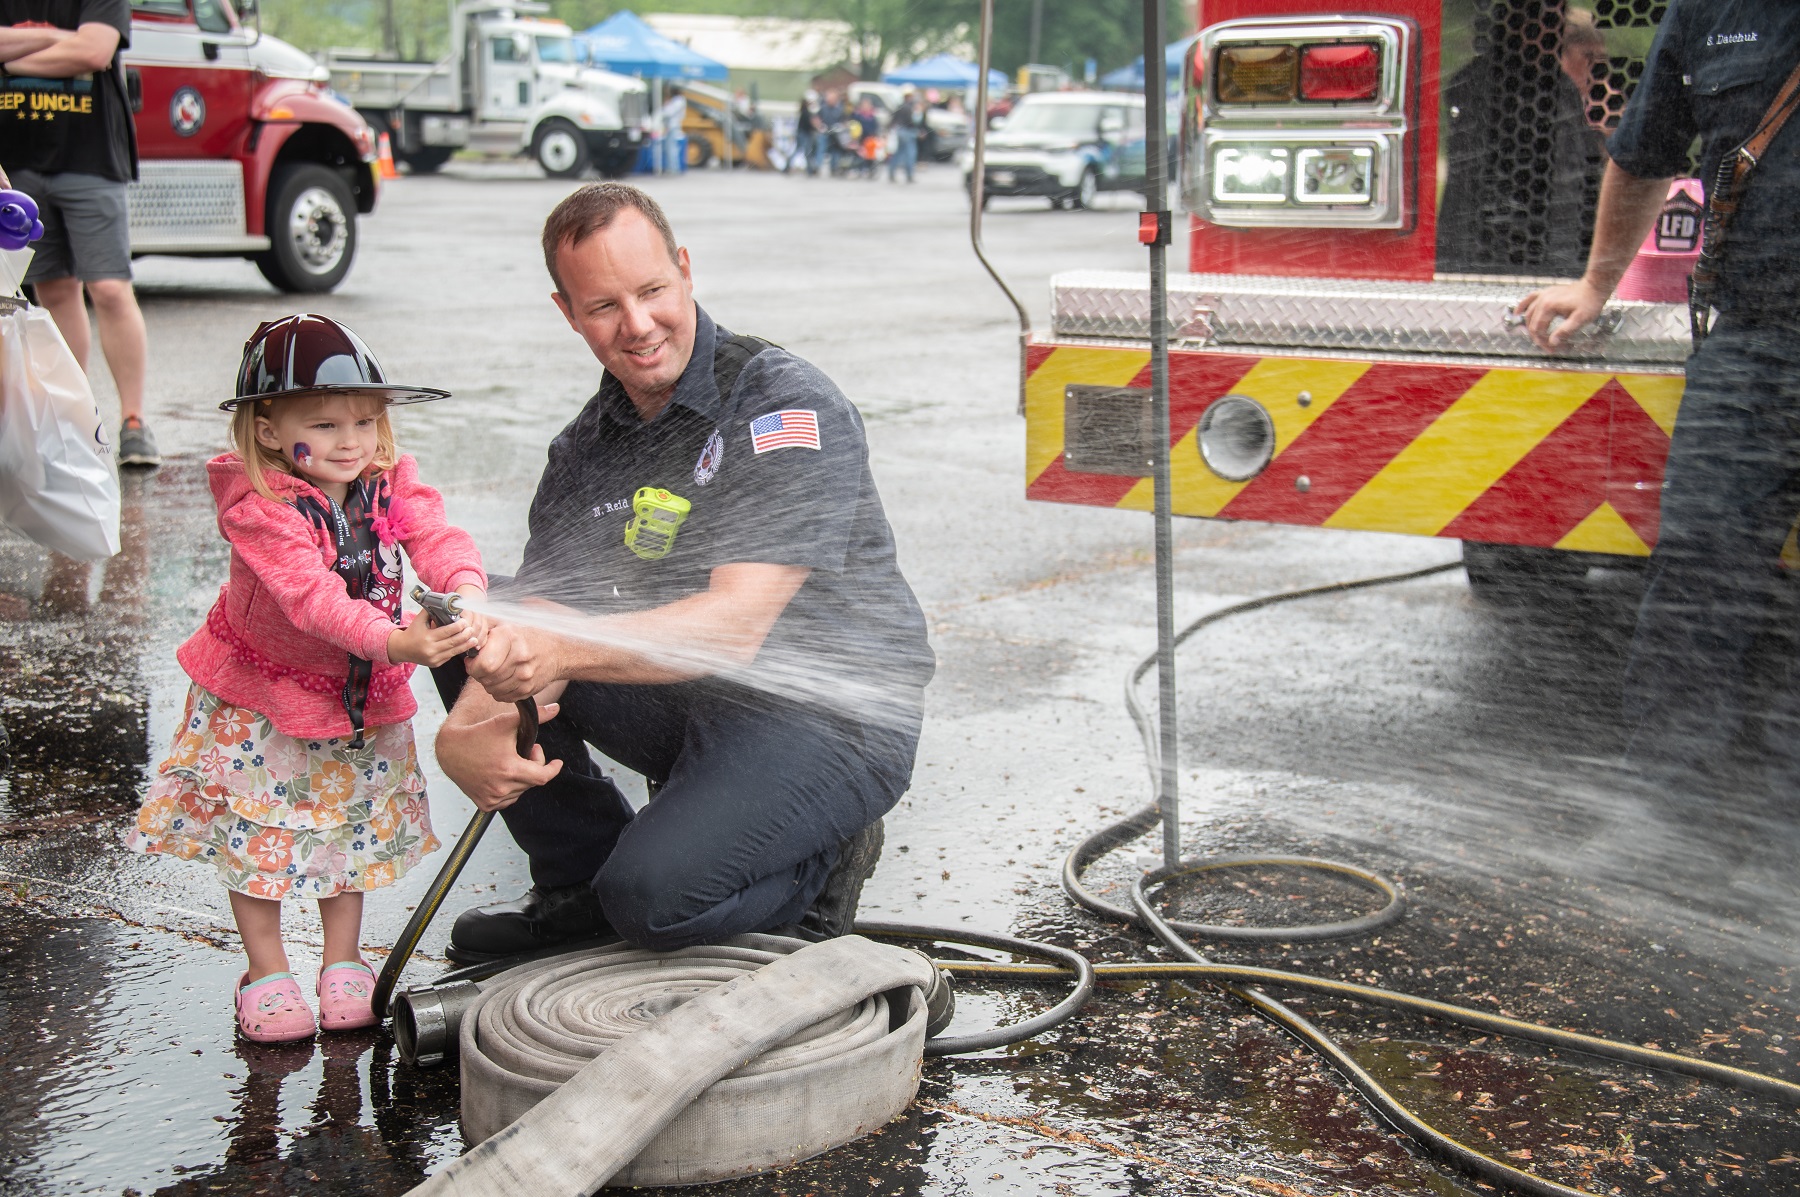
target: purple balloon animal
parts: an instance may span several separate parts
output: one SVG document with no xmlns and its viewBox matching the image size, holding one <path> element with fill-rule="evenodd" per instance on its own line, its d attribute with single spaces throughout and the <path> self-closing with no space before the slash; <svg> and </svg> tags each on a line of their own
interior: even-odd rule
<svg viewBox="0 0 1800 1197">
<path fill-rule="evenodd" d="M 44 229 L 36 202 L 25 192 L 0 188 L 0 250 L 22 250 L 32 241 L 42 237 Z"/>
</svg>

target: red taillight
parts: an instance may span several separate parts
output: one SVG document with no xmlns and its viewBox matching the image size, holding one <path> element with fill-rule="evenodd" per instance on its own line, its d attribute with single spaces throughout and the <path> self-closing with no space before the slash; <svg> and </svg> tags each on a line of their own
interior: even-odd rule
<svg viewBox="0 0 1800 1197">
<path fill-rule="evenodd" d="M 1379 48 L 1374 42 L 1307 46 L 1301 53 L 1299 92 L 1302 99 L 1310 101 L 1364 101 L 1374 99 L 1378 93 L 1380 78 Z"/>
</svg>

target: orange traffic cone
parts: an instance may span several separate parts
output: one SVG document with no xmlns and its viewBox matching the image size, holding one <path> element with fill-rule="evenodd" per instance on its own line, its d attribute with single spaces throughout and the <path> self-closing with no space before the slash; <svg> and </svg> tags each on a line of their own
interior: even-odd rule
<svg viewBox="0 0 1800 1197">
<path fill-rule="evenodd" d="M 390 135 L 386 132 L 380 132 L 378 136 L 377 174 L 382 180 L 390 180 L 398 178 L 398 173 L 392 153 Z"/>
</svg>

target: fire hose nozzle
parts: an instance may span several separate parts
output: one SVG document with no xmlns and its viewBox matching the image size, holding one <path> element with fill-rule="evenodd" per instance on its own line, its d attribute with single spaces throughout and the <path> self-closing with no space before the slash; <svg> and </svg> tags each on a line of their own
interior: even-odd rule
<svg viewBox="0 0 1800 1197">
<path fill-rule="evenodd" d="M 444 626 L 461 619 L 463 602 L 459 594 L 432 591 L 421 584 L 416 584 L 410 593 L 412 600 L 420 606 L 436 626 Z"/>
</svg>

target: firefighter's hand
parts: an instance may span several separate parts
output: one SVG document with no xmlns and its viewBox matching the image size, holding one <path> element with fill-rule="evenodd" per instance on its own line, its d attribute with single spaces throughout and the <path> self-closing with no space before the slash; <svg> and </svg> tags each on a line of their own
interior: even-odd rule
<svg viewBox="0 0 1800 1197">
<path fill-rule="evenodd" d="M 514 804 L 526 790 L 546 784 L 561 772 L 563 761 L 546 762 L 542 746 L 533 744 L 529 759 L 518 756 L 516 744 L 519 715 L 516 707 L 508 704 L 479 719 L 455 710 L 440 728 L 435 747 L 437 759 L 446 776 L 482 811 L 496 811 Z M 539 724 L 557 716 L 558 704 L 539 704 Z"/>
<path fill-rule="evenodd" d="M 503 702 L 512 702 L 535 695 L 561 677 L 558 637 L 536 629 L 507 624 L 493 625 L 482 650 L 468 662 L 468 674 L 483 686 L 493 698 Z"/>
<path fill-rule="evenodd" d="M 1607 296 L 1584 280 L 1575 283 L 1554 286 L 1530 293 L 1515 307 L 1514 313 L 1523 317 L 1524 326 L 1534 343 L 1541 349 L 1554 350 L 1561 348 L 1575 332 L 1595 320 L 1603 309 Z"/>
<path fill-rule="evenodd" d="M 468 620 L 458 620 L 445 626 L 435 626 L 424 614 L 418 614 L 406 628 L 397 630 L 389 635 L 387 653 L 392 662 L 409 662 L 434 668 L 478 646 L 480 630 Z"/>
</svg>

